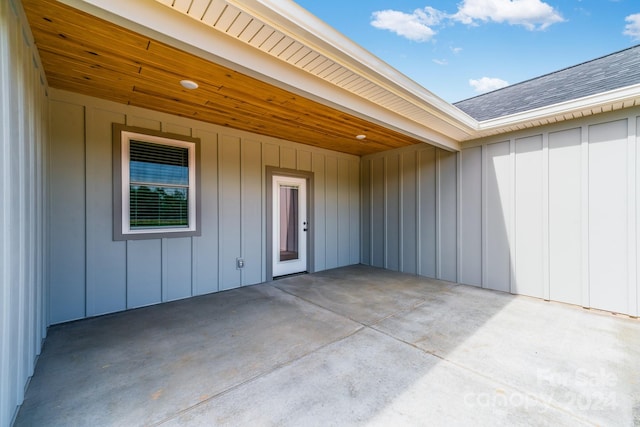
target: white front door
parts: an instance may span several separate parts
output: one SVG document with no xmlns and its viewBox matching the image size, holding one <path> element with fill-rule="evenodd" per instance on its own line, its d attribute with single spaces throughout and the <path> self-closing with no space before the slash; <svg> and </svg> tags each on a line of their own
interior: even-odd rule
<svg viewBox="0 0 640 427">
<path fill-rule="evenodd" d="M 272 250 L 273 258 L 273 277 L 303 272 L 307 271 L 307 232 L 308 226 L 307 211 L 306 179 L 298 178 L 273 175 L 273 216 L 273 232 L 272 236 L 273 246 Z"/>
</svg>

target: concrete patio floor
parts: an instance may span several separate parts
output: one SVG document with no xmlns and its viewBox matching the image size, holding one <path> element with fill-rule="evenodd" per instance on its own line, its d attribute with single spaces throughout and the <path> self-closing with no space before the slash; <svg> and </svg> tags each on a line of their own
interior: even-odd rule
<svg viewBox="0 0 640 427">
<path fill-rule="evenodd" d="M 626 317 L 361 266 L 351 266 L 66 324 L 51 327 L 24 402 L 16 421 L 17 426 L 123 426 L 146 425 L 180 426 L 341 425 L 595 425 L 640 426 L 640 321 Z"/>
</svg>

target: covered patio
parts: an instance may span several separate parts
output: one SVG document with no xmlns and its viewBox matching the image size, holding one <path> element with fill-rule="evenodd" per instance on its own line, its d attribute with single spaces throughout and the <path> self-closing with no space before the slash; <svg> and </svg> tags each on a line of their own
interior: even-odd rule
<svg viewBox="0 0 640 427">
<path fill-rule="evenodd" d="M 640 44 L 453 105 L 422 87 L 290 0 L 0 0 L 0 426 L 189 425 L 640 425 L 640 208 Z M 279 222 L 278 194 L 287 187 L 299 194 L 295 220 Z M 289 249 L 299 254 L 294 277 L 275 268 Z M 298 245 L 283 247 L 283 232 L 297 222 Z M 148 216 L 131 209 L 132 200 L 148 200 Z M 155 175 L 136 173 L 141 163 L 150 170 L 174 172 Z"/>
<path fill-rule="evenodd" d="M 640 421 L 640 383 L 636 372 L 640 355 L 640 331 L 636 320 L 623 316 L 370 267 L 355 265 L 103 316 L 52 326 L 16 422 L 16 426 L 43 425 L 421 425 L 637 425 Z"/>
</svg>

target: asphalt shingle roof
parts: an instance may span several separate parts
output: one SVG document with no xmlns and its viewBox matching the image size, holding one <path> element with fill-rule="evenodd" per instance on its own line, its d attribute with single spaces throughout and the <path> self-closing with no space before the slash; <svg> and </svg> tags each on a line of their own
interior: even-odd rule
<svg viewBox="0 0 640 427">
<path fill-rule="evenodd" d="M 580 98 L 640 83 L 640 44 L 621 51 L 519 83 L 462 101 L 453 104 L 477 120 L 482 121 L 492 119 Z"/>
</svg>

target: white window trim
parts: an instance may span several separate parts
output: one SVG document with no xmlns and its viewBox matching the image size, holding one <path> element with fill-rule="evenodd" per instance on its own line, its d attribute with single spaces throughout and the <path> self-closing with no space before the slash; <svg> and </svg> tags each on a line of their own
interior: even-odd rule
<svg viewBox="0 0 640 427">
<path fill-rule="evenodd" d="M 148 239 L 172 237 L 200 236 L 200 184 L 199 139 L 185 136 L 159 132 L 140 128 L 130 127 L 113 123 L 113 219 L 113 240 Z M 167 227 L 136 229 L 130 229 L 130 140 L 187 148 L 189 163 L 189 185 L 188 189 L 189 211 L 188 227 Z"/>
</svg>

